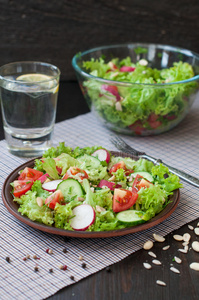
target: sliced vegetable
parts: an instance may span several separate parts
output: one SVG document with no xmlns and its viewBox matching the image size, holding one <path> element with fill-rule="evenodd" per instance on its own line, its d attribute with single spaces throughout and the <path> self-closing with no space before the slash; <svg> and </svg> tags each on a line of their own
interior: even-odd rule
<svg viewBox="0 0 199 300">
<path fill-rule="evenodd" d="M 42 187 L 45 191 L 46 190 L 50 192 L 55 192 L 57 188 L 57 186 L 63 181 L 61 180 L 54 180 L 46 182 L 45 181 L 42 185 Z"/>
<path fill-rule="evenodd" d="M 66 201 L 70 201 L 75 199 L 84 195 L 84 191 L 81 185 L 78 180 L 71 178 L 67 178 L 69 179 L 64 180 L 58 185 L 58 189 L 61 190 L 62 193 Z"/>
<path fill-rule="evenodd" d="M 56 204 L 59 203 L 64 202 L 64 198 L 62 193 L 61 190 L 58 190 L 56 191 L 48 197 L 45 201 L 45 203 L 49 208 L 54 209 Z"/>
<path fill-rule="evenodd" d="M 106 161 L 108 164 L 110 160 L 110 153 L 105 149 L 99 149 L 95 151 L 92 155 L 92 156 L 96 157 L 101 161 Z"/>
<path fill-rule="evenodd" d="M 125 211 L 119 212 L 116 216 L 117 219 L 121 222 L 129 225 L 130 226 L 134 226 L 146 222 L 139 216 L 145 213 L 135 210 L 127 210 Z"/>
<path fill-rule="evenodd" d="M 64 181 L 66 179 L 74 176 L 78 178 L 77 179 L 83 180 L 84 178 L 88 178 L 88 176 L 87 172 L 82 169 L 81 169 L 77 167 L 70 167 L 67 171 L 63 178 Z"/>
<path fill-rule="evenodd" d="M 75 230 L 81 231 L 85 231 L 90 226 L 94 223 L 95 219 L 95 212 L 92 206 L 87 204 L 77 205 L 73 210 L 73 214 L 74 216 L 71 221 L 71 227 Z"/>
<path fill-rule="evenodd" d="M 40 183 L 44 183 L 47 179 L 48 178 L 50 177 L 48 173 L 43 174 L 40 178 L 39 176 L 38 180 L 42 182 Z"/>
<path fill-rule="evenodd" d="M 32 179 L 19 180 L 15 180 L 13 184 L 14 185 L 14 189 L 13 193 L 15 197 L 21 197 L 21 195 L 23 195 L 28 191 L 30 190 L 33 184 L 33 179 L 31 178 Z"/>
<path fill-rule="evenodd" d="M 44 174 L 43 173 L 43 172 L 27 167 L 22 171 L 22 172 L 18 178 L 18 180 L 22 180 L 31 179 L 34 181 L 35 181 Z"/>
<path fill-rule="evenodd" d="M 138 195 L 136 191 L 134 189 L 133 191 L 122 189 L 116 189 L 114 190 L 113 203 L 113 210 L 114 212 L 118 212 L 123 211 L 128 209 L 134 205 L 138 197 Z"/>
</svg>

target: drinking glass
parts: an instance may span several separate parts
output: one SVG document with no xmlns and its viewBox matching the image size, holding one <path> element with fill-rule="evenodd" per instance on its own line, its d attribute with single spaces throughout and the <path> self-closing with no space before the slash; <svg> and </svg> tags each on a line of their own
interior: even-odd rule
<svg viewBox="0 0 199 300">
<path fill-rule="evenodd" d="M 56 114 L 58 92 L 59 88 L 60 71 L 56 66 L 43 62 L 23 61 L 21 62 L 13 62 L 0 67 L 0 94 L 2 115 L 5 138 L 7 143 L 8 150 L 15 155 L 25 157 L 35 157 L 41 155 L 48 148 L 52 146 L 52 137 Z"/>
</svg>

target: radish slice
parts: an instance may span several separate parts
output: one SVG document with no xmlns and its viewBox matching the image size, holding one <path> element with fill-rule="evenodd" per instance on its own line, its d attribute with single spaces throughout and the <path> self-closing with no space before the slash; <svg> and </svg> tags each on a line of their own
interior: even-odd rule
<svg viewBox="0 0 199 300">
<path fill-rule="evenodd" d="M 74 216 L 71 220 L 71 226 L 74 230 L 79 231 L 85 231 L 88 227 L 94 223 L 95 219 L 95 212 L 91 205 L 85 204 L 81 204 L 73 209 L 73 212 Z"/>
<path fill-rule="evenodd" d="M 123 72 L 133 72 L 135 69 L 135 67 L 128 66 L 124 66 L 120 68 L 120 71 Z"/>
<path fill-rule="evenodd" d="M 114 96 L 115 96 L 117 101 L 120 101 L 121 98 L 119 94 L 117 86 L 107 85 L 103 85 L 101 86 L 102 90 L 104 90 L 108 92 Z"/>
<path fill-rule="evenodd" d="M 43 189 L 48 191 L 51 192 L 55 192 L 57 188 L 57 187 L 62 180 L 52 180 L 54 181 L 44 182 L 42 186 Z"/>
<path fill-rule="evenodd" d="M 110 160 L 110 155 L 108 151 L 104 149 L 98 149 L 100 150 L 96 150 L 92 155 L 92 156 L 96 157 L 101 161 L 106 161 L 108 164 Z"/>
<path fill-rule="evenodd" d="M 112 182 L 105 180 L 101 180 L 98 185 L 98 187 L 103 188 L 105 186 L 109 188 L 109 189 L 113 191 L 115 188 L 119 188 L 123 187 L 119 184 L 114 184 L 116 183 Z"/>
<path fill-rule="evenodd" d="M 49 174 L 47 173 L 45 174 L 44 174 L 40 177 L 37 179 L 41 181 L 41 183 L 44 183 L 49 176 Z"/>
</svg>

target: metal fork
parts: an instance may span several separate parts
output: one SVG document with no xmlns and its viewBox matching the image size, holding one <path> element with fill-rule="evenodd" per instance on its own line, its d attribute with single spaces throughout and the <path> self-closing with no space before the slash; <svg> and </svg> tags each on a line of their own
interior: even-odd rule
<svg viewBox="0 0 199 300">
<path fill-rule="evenodd" d="M 140 158 L 143 158 L 153 162 L 155 165 L 159 165 L 161 163 L 168 168 L 170 172 L 176 175 L 183 180 L 191 184 L 196 187 L 199 187 L 199 179 L 188 174 L 165 163 L 160 159 L 157 159 L 148 155 L 144 152 L 137 151 L 137 150 L 133 148 L 129 145 L 121 138 L 118 136 L 114 136 L 112 135 L 110 139 L 110 140 L 115 146 L 118 150 L 131 154 Z"/>
</svg>

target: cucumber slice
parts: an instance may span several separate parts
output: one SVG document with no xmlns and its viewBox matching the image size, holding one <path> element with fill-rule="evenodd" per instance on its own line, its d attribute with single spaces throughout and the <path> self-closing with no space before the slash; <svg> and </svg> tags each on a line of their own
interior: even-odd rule
<svg viewBox="0 0 199 300">
<path fill-rule="evenodd" d="M 132 210 L 128 210 L 120 212 L 116 215 L 116 217 L 119 221 L 128 225 L 134 226 L 145 222 L 143 219 L 138 216 L 138 212 L 139 213 L 142 211 Z"/>
<path fill-rule="evenodd" d="M 97 158 L 93 156 L 86 154 L 85 154 L 81 156 L 76 159 L 81 163 L 85 163 L 87 169 L 93 169 L 98 168 L 101 164 L 100 160 Z"/>
<path fill-rule="evenodd" d="M 65 180 L 64 180 L 58 185 L 57 189 L 61 190 L 61 191 L 63 195 L 65 200 L 68 201 L 73 200 L 84 195 L 84 191 L 81 185 L 78 180 L 77 180 L 73 178 L 69 178 Z"/>
<path fill-rule="evenodd" d="M 141 172 L 134 172 L 133 175 L 134 177 L 138 174 L 143 177 L 147 180 L 151 182 L 153 182 L 153 178 L 151 174 L 147 172 L 143 171 Z"/>
</svg>

